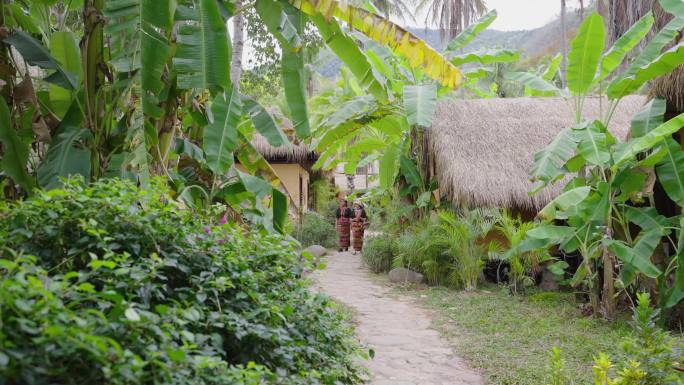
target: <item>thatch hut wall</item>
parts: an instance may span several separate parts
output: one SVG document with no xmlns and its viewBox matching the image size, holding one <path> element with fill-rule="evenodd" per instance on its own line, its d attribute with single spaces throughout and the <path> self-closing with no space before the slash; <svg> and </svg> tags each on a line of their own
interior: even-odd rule
<svg viewBox="0 0 684 385">
<path fill-rule="evenodd" d="M 458 100 L 439 103 L 432 127 L 428 129 L 428 141 L 433 173 L 439 181 L 440 194 L 456 203 L 472 207 L 504 207 L 519 212 L 536 212 L 561 192 L 561 183 L 546 188 L 532 197 L 528 194 L 533 184 L 529 179 L 529 173 L 533 163 L 534 154 L 549 144 L 561 130 L 570 126 L 574 120 L 570 105 L 561 98 L 504 98 L 496 99 Z M 609 129 L 617 138 L 624 138 L 629 129 L 632 115 L 644 104 L 645 97 L 633 96 L 622 100 L 612 118 Z M 597 119 L 605 111 L 608 103 L 598 98 L 587 98 L 584 108 L 585 119 Z"/>
</svg>

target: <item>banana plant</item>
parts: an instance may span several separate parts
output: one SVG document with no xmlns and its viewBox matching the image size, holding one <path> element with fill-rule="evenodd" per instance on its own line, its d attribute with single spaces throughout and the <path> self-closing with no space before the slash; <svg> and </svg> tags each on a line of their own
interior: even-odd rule
<svg viewBox="0 0 684 385">
<path fill-rule="evenodd" d="M 531 89 L 546 93 L 552 92 L 572 99 L 575 113 L 574 124 L 560 133 L 545 149 L 536 154 L 531 176 L 538 184 L 538 189 L 570 178 L 561 194 L 540 211 L 539 215 L 546 223 L 528 232 L 527 247 L 558 245 L 565 252 L 579 252 L 584 260 L 570 282 L 588 287 L 591 305 L 595 312 L 611 319 L 615 317 L 617 289 L 624 289 L 645 279 L 654 279 L 665 288 L 672 274 L 684 274 L 684 266 L 671 256 L 665 264 L 655 264 L 654 253 L 665 254 L 666 248 L 660 249 L 662 239 L 679 253 L 678 246 L 671 237 L 679 218 L 664 218 L 653 209 L 653 184 L 657 178 L 670 198 L 680 206 L 684 203 L 684 153 L 671 136 L 684 125 L 684 114 L 663 123 L 664 101 L 654 99 L 633 117 L 630 138 L 623 142 L 607 129 L 612 114 L 621 98 L 635 92 L 649 80 L 675 69 L 684 61 L 684 53 L 677 46 L 661 54 L 661 50 L 674 36 L 670 31 L 684 27 L 681 10 L 668 1 L 661 1 L 663 8 L 676 14 L 665 29 L 661 30 L 632 62 L 624 73 L 615 73 L 627 54 L 638 45 L 651 28 L 654 18 L 649 14 L 636 23 L 615 45 L 603 53 L 605 37 L 603 21 L 595 12 L 581 24 L 568 56 L 567 89 L 560 90 L 543 78 L 527 73 L 512 75 Z M 611 101 L 601 119 L 591 121 L 585 120 L 582 113 L 583 100 L 592 93 L 605 91 Z M 671 305 L 681 300 L 681 279 L 675 287 L 662 291 L 661 306 Z"/>
<path fill-rule="evenodd" d="M 387 47 L 377 43 L 394 38 L 386 33 L 390 28 L 367 37 L 361 34 L 346 34 L 337 24 L 330 24 L 328 30 L 320 26 L 326 20 L 324 10 L 345 20 L 341 15 L 352 13 L 351 27 L 360 31 L 368 31 L 370 27 L 354 18 L 366 13 L 369 21 L 376 17 L 373 9 L 359 13 L 345 8 L 341 10 L 319 3 L 314 4 L 303 1 L 294 3 L 308 13 L 324 13 L 313 18 L 329 47 L 336 53 L 346 46 L 355 48 L 349 50 L 353 55 L 338 55 L 347 66 L 342 73 L 343 84 L 336 90 L 324 93 L 311 100 L 317 111 L 313 119 L 314 146 L 322 153 L 315 167 L 331 169 L 341 163 L 345 163 L 345 172 L 352 174 L 358 165 L 376 161 L 379 163 L 379 187 L 386 191 L 392 190 L 400 175 L 406 176 L 406 158 L 414 162 L 420 152 L 414 139 L 422 134 L 424 128 L 431 125 L 438 100 L 453 94 L 452 82 L 440 81 L 434 66 L 415 67 L 419 58 L 401 54 L 404 48 L 394 46 L 390 41 Z M 463 86 L 475 93 L 482 93 L 475 81 L 488 73 L 486 65 L 519 60 L 519 53 L 508 50 L 493 50 L 463 54 L 459 52 L 497 18 L 496 11 L 491 11 L 452 40 L 444 54 L 436 56 L 432 53 L 428 56 L 441 63 L 446 62 L 453 66 L 464 65 L 472 67 L 459 76 L 465 76 Z M 430 183 L 421 176 L 421 182 L 415 182 L 415 200 L 427 208 L 431 202 Z M 402 30 L 396 34 L 411 41 Z"/>
</svg>

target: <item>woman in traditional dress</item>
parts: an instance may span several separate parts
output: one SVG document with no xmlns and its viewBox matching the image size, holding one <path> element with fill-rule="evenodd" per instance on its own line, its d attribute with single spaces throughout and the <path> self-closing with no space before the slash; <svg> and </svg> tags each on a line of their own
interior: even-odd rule
<svg viewBox="0 0 684 385">
<path fill-rule="evenodd" d="M 365 211 L 360 204 L 354 204 L 354 217 L 351 221 L 351 229 L 353 238 L 352 245 L 354 250 L 354 254 L 362 251 L 363 245 L 364 231 L 369 225 Z"/>
<path fill-rule="evenodd" d="M 338 251 L 347 251 L 349 247 L 350 243 L 350 223 L 353 216 L 352 210 L 348 206 L 348 202 L 344 199 L 340 199 L 340 205 L 336 211 L 336 225 L 337 231 L 339 235 L 339 247 Z"/>
</svg>

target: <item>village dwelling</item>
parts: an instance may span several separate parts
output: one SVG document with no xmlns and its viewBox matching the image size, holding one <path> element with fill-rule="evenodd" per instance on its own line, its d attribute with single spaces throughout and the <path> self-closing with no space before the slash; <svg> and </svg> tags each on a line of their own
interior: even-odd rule
<svg viewBox="0 0 684 385">
<path fill-rule="evenodd" d="M 256 133 L 251 142 L 254 147 L 269 163 L 280 179 L 284 188 L 290 197 L 290 203 L 291 209 L 297 213 L 307 212 L 313 202 L 309 202 L 310 189 L 312 178 L 312 167 L 319 156 L 305 144 L 301 143 L 295 143 L 288 146 L 275 147 L 269 144 L 265 137 Z M 237 167 L 244 171 L 241 165 Z"/>
<path fill-rule="evenodd" d="M 438 196 L 467 207 L 502 207 L 527 219 L 532 219 L 538 211 L 562 191 L 563 182 L 548 187 L 531 196 L 529 192 L 533 187 L 529 174 L 533 164 L 534 155 L 548 145 L 561 130 L 570 126 L 574 120 L 570 103 L 561 98 L 498 98 L 490 99 L 456 100 L 438 104 L 432 127 L 427 130 L 430 174 L 438 179 L 439 185 Z M 647 100 L 641 96 L 631 96 L 622 100 L 614 113 L 608 128 L 616 138 L 625 138 L 629 131 L 632 116 Z M 596 97 L 586 99 L 583 110 L 585 118 L 598 119 L 601 114 L 605 114 L 608 103 Z"/>
</svg>

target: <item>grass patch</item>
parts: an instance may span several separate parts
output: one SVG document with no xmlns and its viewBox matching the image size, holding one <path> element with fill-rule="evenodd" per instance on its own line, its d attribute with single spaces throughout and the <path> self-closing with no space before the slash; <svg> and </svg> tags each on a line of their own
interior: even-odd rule
<svg viewBox="0 0 684 385">
<path fill-rule="evenodd" d="M 629 324 L 625 321 L 610 323 L 582 315 L 572 294 L 551 292 L 531 292 L 525 295 L 511 296 L 496 286 L 491 286 L 474 293 L 459 292 L 443 288 L 430 288 L 419 291 L 404 287 L 397 287 L 397 291 L 417 297 L 421 302 L 436 311 L 435 327 L 447 337 L 457 353 L 474 367 L 482 370 L 489 385 L 537 385 L 547 383 L 549 353 L 553 345 L 562 348 L 568 375 L 577 384 L 591 383 L 593 357 L 601 351 L 614 356 L 619 350 L 620 339 L 632 333 Z"/>
</svg>

